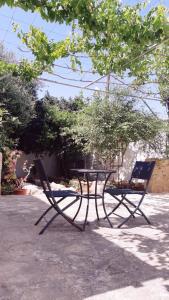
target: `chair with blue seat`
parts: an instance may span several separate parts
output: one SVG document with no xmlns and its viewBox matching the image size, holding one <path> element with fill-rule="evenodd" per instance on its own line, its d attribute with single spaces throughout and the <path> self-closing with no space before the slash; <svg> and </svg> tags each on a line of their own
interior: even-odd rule
<svg viewBox="0 0 169 300">
<path fill-rule="evenodd" d="M 41 183 L 43 190 L 43 191 L 46 196 L 48 200 L 50 205 L 40 217 L 36 222 L 35 225 L 38 225 L 39 223 L 46 215 L 51 209 L 54 209 L 55 213 L 53 217 L 49 220 L 39 233 L 40 234 L 42 234 L 53 221 L 56 217 L 60 215 L 61 216 L 72 225 L 74 226 L 82 232 L 83 228 L 75 222 L 75 216 L 73 219 L 66 215 L 64 211 L 74 204 L 78 201 L 79 201 L 80 196 L 78 193 L 71 190 L 52 190 L 49 182 L 47 177 L 42 163 L 40 159 L 38 159 L 34 161 L 35 167 Z M 73 198 L 73 200 L 66 205 L 62 209 L 59 204 L 67 198 Z"/>
<path fill-rule="evenodd" d="M 150 221 L 144 213 L 140 207 L 147 192 L 149 182 L 155 165 L 155 161 L 144 161 L 146 162 L 140 161 L 136 161 L 135 165 L 132 172 L 131 177 L 129 181 L 129 188 L 117 188 L 109 187 L 105 189 L 105 193 L 107 193 L 111 195 L 114 199 L 118 201 L 118 203 L 113 209 L 110 213 L 107 214 L 108 218 L 111 214 L 116 214 L 115 211 L 122 205 L 126 208 L 129 213 L 129 216 L 122 221 L 118 226 L 119 229 L 123 224 L 124 224 L 131 218 L 135 218 L 135 215 L 138 214 L 145 218 L 148 224 L 151 224 Z M 132 186 L 133 179 L 141 180 L 145 181 L 144 188 L 141 190 L 137 190 L 134 188 Z M 137 204 L 136 204 L 132 201 L 128 199 L 128 195 L 136 195 L 140 196 L 138 200 Z"/>
</svg>

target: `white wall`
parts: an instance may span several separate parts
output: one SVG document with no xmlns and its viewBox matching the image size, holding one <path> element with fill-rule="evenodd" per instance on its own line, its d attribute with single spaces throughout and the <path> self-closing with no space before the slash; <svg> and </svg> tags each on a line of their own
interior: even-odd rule
<svg viewBox="0 0 169 300">
<path fill-rule="evenodd" d="M 124 156 L 123 166 L 119 168 L 119 178 L 123 180 L 129 180 L 133 168 L 136 161 L 145 161 L 146 159 L 153 158 L 162 158 L 162 154 L 151 150 L 151 152 L 148 148 L 145 150 L 143 150 L 143 146 L 142 143 L 131 143 L 128 148 Z"/>
</svg>

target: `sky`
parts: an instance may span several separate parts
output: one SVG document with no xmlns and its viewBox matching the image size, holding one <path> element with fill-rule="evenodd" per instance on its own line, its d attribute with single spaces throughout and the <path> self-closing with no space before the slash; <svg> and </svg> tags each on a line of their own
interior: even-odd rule
<svg viewBox="0 0 169 300">
<path fill-rule="evenodd" d="M 29 31 L 29 26 L 32 25 L 41 29 L 47 34 L 48 38 L 58 41 L 63 39 L 67 36 L 71 34 L 70 28 L 67 26 L 54 23 L 48 23 L 41 18 L 39 14 L 35 13 L 25 12 L 18 8 L 12 9 L 6 6 L 0 7 L 0 40 L 4 45 L 7 50 L 14 52 L 17 60 L 24 58 L 31 60 L 33 59 L 31 52 L 24 46 L 18 38 L 16 33 L 12 29 L 12 23 L 20 24 L 21 29 L 25 32 Z M 70 69 L 67 69 L 67 66 L 70 66 L 70 62 L 68 58 L 65 59 L 61 59 L 56 61 L 57 66 L 54 70 L 56 76 L 51 76 L 48 74 L 43 74 L 43 78 L 54 80 L 62 84 L 57 84 L 45 83 L 41 84 L 39 91 L 39 98 L 43 97 L 47 90 L 51 95 L 59 97 L 63 96 L 67 98 L 77 95 L 81 92 L 82 89 L 63 85 L 63 83 L 75 85 L 80 86 L 87 86 L 90 82 L 81 82 L 76 80 L 93 81 L 101 77 L 97 74 L 74 72 Z M 149 105 L 158 116 L 165 117 L 165 110 L 159 102 L 155 101 L 146 100 Z M 147 10 L 154 6 L 158 4 L 163 4 L 169 8 L 169 0 L 164 0 L 160 1 L 156 0 L 151 0 L 147 7 Z M 101 89 L 104 90 L 106 85 L 106 79 L 102 79 L 100 84 L 96 83 L 89 87 L 95 90 Z M 86 58 L 82 59 L 83 69 L 91 72 L 91 64 L 89 59 Z M 127 4 L 132 5 L 139 2 L 136 0 L 125 0 L 121 1 L 124 5 Z M 93 93 L 93 91 L 87 91 L 83 90 L 84 96 L 90 97 Z M 112 85 L 118 82 L 111 78 Z M 67 80 L 61 77 L 70 78 Z"/>
</svg>

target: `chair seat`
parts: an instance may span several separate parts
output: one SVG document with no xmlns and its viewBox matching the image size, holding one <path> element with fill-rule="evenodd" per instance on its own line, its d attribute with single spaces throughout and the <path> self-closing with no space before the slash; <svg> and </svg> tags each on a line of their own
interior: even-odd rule
<svg viewBox="0 0 169 300">
<path fill-rule="evenodd" d="M 142 195 L 146 192 L 144 191 L 140 191 L 132 189 L 127 189 L 123 188 L 125 189 L 121 188 L 123 189 L 115 188 L 107 188 L 106 190 L 105 188 L 105 192 L 110 194 L 111 195 L 122 195 L 133 194 L 137 194 Z"/>
<path fill-rule="evenodd" d="M 55 190 L 51 191 L 48 191 L 44 192 L 47 197 L 75 197 L 80 196 L 77 192 L 70 190 L 60 190 L 54 191 Z"/>
</svg>

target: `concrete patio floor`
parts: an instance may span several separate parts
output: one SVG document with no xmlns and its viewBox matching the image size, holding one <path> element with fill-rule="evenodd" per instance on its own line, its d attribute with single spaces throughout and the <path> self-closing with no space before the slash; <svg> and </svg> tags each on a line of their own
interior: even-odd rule
<svg viewBox="0 0 169 300">
<path fill-rule="evenodd" d="M 151 226 L 145 224 L 145 220 L 139 216 L 120 229 L 115 228 L 120 219 L 113 216 L 111 219 L 115 226 L 112 230 L 106 221 L 96 222 L 94 207 L 90 207 L 90 223 L 87 227 L 85 232 L 79 232 L 60 217 L 56 219 L 43 235 L 39 236 L 38 233 L 46 221 L 36 227 L 33 224 L 47 206 L 44 196 L 0 196 L 0 300 L 78 300 L 82 299 L 89 300 L 124 300 L 169 300 L 169 194 L 148 194 L 145 199 L 143 207 L 152 222 Z M 108 206 L 113 206 L 112 202 L 107 198 Z M 100 214 L 103 214 L 100 204 Z"/>
</svg>

